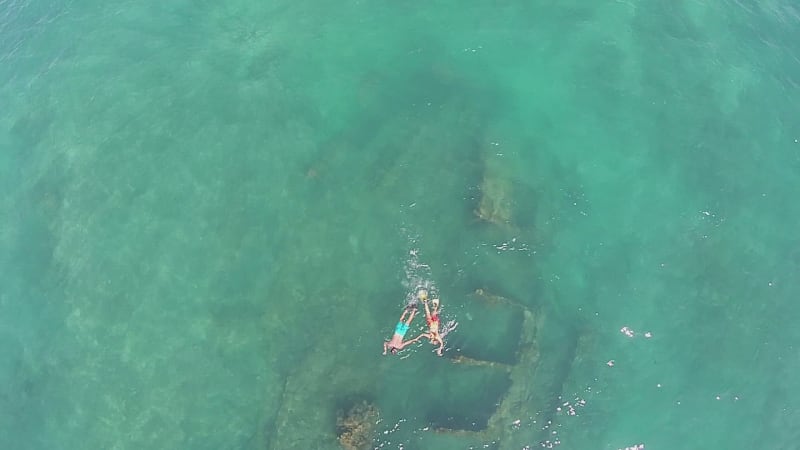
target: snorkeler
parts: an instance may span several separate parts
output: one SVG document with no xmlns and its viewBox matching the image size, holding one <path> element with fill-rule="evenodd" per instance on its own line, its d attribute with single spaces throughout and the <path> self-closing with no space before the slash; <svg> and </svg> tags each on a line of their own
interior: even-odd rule
<svg viewBox="0 0 800 450">
<path fill-rule="evenodd" d="M 418 306 L 414 303 L 407 306 L 403 312 L 397 324 L 392 337 L 390 341 L 384 341 L 383 346 L 384 348 L 383 355 L 387 355 L 387 351 L 391 351 L 392 354 L 396 354 L 405 347 L 417 341 L 420 337 L 409 341 L 403 341 L 404 337 L 408 330 L 417 312 Z"/>
<path fill-rule="evenodd" d="M 424 297 L 420 296 L 420 298 L 423 302 L 426 315 L 426 321 L 429 329 L 427 333 L 423 333 L 415 339 L 418 339 L 424 337 L 429 339 L 434 346 L 438 345 L 438 349 L 436 351 L 438 356 L 442 356 L 444 344 L 443 338 L 440 333 L 439 304 L 439 299 L 435 298 L 430 301 L 433 305 L 432 311 L 429 307 L 427 300 L 427 292 Z"/>
</svg>

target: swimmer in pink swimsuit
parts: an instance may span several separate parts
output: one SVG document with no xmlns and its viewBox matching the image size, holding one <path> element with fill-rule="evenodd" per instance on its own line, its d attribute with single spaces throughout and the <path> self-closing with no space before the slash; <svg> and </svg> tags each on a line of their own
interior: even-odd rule
<svg viewBox="0 0 800 450">
<path fill-rule="evenodd" d="M 429 307 L 427 300 L 427 292 L 425 297 L 420 297 L 424 304 L 426 316 L 426 322 L 428 326 L 428 332 L 422 334 L 415 339 L 425 338 L 429 339 L 434 346 L 438 345 L 436 351 L 438 356 L 442 356 L 444 343 L 440 331 L 439 306 L 439 299 L 435 298 L 431 302 L 433 305 L 432 311 Z"/>
</svg>

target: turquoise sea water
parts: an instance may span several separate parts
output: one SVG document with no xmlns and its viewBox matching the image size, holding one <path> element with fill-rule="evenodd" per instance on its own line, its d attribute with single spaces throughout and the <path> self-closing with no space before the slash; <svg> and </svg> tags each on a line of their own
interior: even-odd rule
<svg viewBox="0 0 800 450">
<path fill-rule="evenodd" d="M 609 1 L 593 2 L 354 1 L 102 2 L 5 0 L 0 3 L 0 306 L 0 449 L 338 449 L 336 414 L 365 399 L 380 411 L 369 448 L 396 449 L 532 448 L 617 449 L 643 444 L 649 449 L 800 449 L 799 305 L 800 223 L 800 11 L 794 2 Z M 379 354 L 415 285 L 433 286 L 442 300 L 444 319 L 459 321 L 442 359 L 425 342 L 397 358 Z M 509 302 L 486 302 L 476 289 L 507 298 Z M 456 356 L 467 356 L 484 364 L 457 363 Z"/>
</svg>

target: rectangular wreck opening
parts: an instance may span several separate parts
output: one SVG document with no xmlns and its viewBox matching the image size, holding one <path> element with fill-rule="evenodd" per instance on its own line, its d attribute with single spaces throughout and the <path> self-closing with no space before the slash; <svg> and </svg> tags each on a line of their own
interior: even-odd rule
<svg viewBox="0 0 800 450">
<path fill-rule="evenodd" d="M 483 367 L 455 366 L 452 371 L 447 377 L 448 379 L 430 400 L 432 401 L 431 408 L 426 415 L 426 419 L 434 429 L 458 431 L 481 431 L 487 428 L 489 419 L 496 411 L 498 406 L 509 389 L 511 381 L 508 374 L 505 370 Z"/>
<path fill-rule="evenodd" d="M 450 344 L 453 350 L 453 356 L 459 355 L 475 360 L 512 365 L 518 361 L 518 352 L 524 318 L 524 310 L 509 304 L 498 303 L 494 304 L 477 301 L 470 301 L 465 307 L 456 332 L 452 336 Z"/>
</svg>

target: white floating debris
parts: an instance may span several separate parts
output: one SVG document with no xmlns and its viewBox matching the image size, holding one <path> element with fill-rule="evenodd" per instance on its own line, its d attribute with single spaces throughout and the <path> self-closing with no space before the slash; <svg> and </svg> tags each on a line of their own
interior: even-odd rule
<svg viewBox="0 0 800 450">
<path fill-rule="evenodd" d="M 622 449 L 618 449 L 621 450 L 645 450 L 645 448 L 644 444 L 637 444 L 635 445 L 626 447 Z"/>
<path fill-rule="evenodd" d="M 633 330 L 626 326 L 623 326 L 620 330 L 620 332 L 624 334 L 628 337 L 634 337 L 635 334 Z"/>
</svg>

